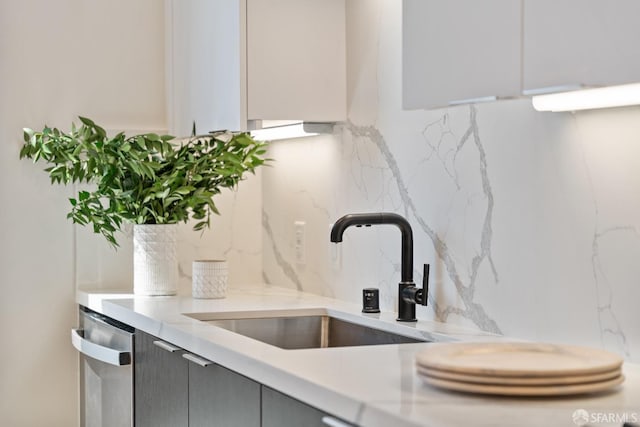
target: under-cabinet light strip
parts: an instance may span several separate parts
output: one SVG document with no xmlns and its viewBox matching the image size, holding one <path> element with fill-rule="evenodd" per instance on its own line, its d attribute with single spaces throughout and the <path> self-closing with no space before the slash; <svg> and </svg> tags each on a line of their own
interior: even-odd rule
<svg viewBox="0 0 640 427">
<path fill-rule="evenodd" d="M 331 133 L 333 129 L 333 123 L 304 123 L 300 122 L 298 123 L 264 128 L 250 131 L 252 137 L 258 140 L 270 141 L 275 140 L 298 138 L 318 135 L 322 133 Z"/>
<path fill-rule="evenodd" d="M 534 108 L 538 111 L 549 111 L 556 112 L 618 107 L 636 105 L 640 105 L 640 83 L 587 89 L 558 93 L 535 96 L 532 97 L 532 103 Z"/>
</svg>

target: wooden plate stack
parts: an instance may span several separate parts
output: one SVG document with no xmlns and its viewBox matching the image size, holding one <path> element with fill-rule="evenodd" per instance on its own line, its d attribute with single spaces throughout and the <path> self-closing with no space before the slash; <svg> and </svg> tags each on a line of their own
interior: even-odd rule
<svg viewBox="0 0 640 427">
<path fill-rule="evenodd" d="M 485 394 L 519 396 L 558 396 L 598 392 L 620 385 L 624 380 L 621 370 L 623 361 L 618 355 L 602 350 L 578 346 L 532 343 L 498 342 L 500 343 L 434 343 L 416 356 L 416 364 L 418 375 L 427 383 L 434 386 L 456 391 Z"/>
</svg>

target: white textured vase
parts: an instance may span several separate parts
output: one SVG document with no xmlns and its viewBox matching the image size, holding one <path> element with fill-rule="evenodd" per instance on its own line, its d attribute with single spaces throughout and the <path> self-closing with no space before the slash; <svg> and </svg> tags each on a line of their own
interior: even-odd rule
<svg viewBox="0 0 640 427">
<path fill-rule="evenodd" d="M 226 295 L 228 280 L 228 269 L 227 262 L 223 260 L 199 260 L 193 261 L 192 268 L 192 294 L 193 298 L 224 298 Z"/>
<path fill-rule="evenodd" d="M 178 272 L 177 243 L 177 224 L 135 224 L 134 229 L 134 294 L 154 296 L 167 295 L 176 295 L 179 277 Z"/>
</svg>

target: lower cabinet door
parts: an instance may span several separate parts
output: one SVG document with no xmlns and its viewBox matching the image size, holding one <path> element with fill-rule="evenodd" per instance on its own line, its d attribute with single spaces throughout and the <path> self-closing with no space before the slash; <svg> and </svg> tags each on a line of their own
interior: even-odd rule
<svg viewBox="0 0 640 427">
<path fill-rule="evenodd" d="M 137 330 L 135 336 L 134 381 L 134 415 L 136 427 L 347 427 L 350 425 L 317 409 L 214 363 L 189 353 L 180 348 Z"/>
<path fill-rule="evenodd" d="M 189 427 L 260 427 L 260 384 L 232 371 L 213 363 L 206 366 L 201 366 L 195 363 L 189 363 Z"/>
<path fill-rule="evenodd" d="M 134 415 L 136 427 L 188 427 L 189 423 L 188 404 L 188 362 L 183 358 L 181 349 L 159 340 L 151 335 L 136 331 L 135 337 L 134 378 Z"/>
<path fill-rule="evenodd" d="M 262 386 L 262 427 L 316 427 L 339 426 L 349 427 L 349 425 L 315 408 L 265 386 Z"/>
</svg>

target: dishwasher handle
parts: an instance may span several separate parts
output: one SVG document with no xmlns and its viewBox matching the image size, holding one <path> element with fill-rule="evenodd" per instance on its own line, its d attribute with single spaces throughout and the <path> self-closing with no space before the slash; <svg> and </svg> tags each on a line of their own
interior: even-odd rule
<svg viewBox="0 0 640 427">
<path fill-rule="evenodd" d="M 117 366 L 131 365 L 131 352 L 115 350 L 111 348 L 96 344 L 84 338 L 84 329 L 71 329 L 71 340 L 73 345 L 80 353 L 102 362 Z"/>
</svg>

